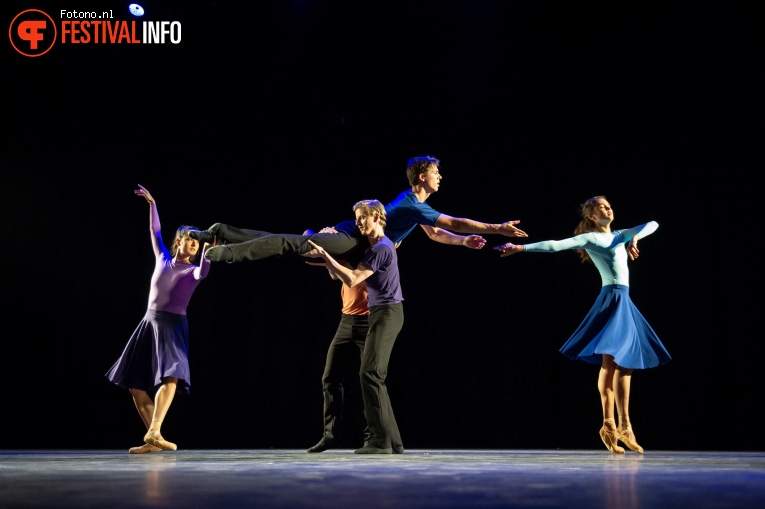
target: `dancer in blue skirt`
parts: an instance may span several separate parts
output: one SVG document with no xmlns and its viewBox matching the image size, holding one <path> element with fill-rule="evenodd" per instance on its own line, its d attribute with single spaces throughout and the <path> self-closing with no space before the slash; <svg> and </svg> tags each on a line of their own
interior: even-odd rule
<svg viewBox="0 0 765 509">
<path fill-rule="evenodd" d="M 162 450 L 177 450 L 177 445 L 162 438 L 160 427 L 177 391 L 188 393 L 190 389 L 190 378 L 188 356 L 189 331 L 186 312 L 188 304 L 199 283 L 208 275 L 211 263 L 204 259 L 204 251 L 212 245 L 206 242 L 200 251 L 199 242 L 188 235 L 193 226 L 182 226 L 176 231 L 170 251 L 163 244 L 156 201 L 145 187 L 139 185 L 135 194 L 144 198 L 149 204 L 149 223 L 155 263 L 150 286 L 147 311 L 128 341 L 120 357 L 105 375 L 109 381 L 130 391 L 139 414 L 147 429 L 143 445 L 129 449 L 130 454 L 140 454 Z M 202 260 L 195 264 L 198 254 Z"/>
<path fill-rule="evenodd" d="M 659 366 L 669 361 L 671 357 L 653 330 L 629 298 L 629 272 L 627 259 L 637 259 L 639 252 L 637 246 L 638 241 L 654 232 L 659 224 L 653 221 L 629 229 L 612 231 L 613 211 L 605 196 L 594 196 L 580 206 L 581 220 L 574 232 L 576 236 L 558 241 L 550 240 L 522 245 L 506 244 L 495 247 L 503 257 L 522 252 L 555 252 L 575 249 L 583 262 L 593 263 L 598 270 L 602 280 L 601 292 L 584 320 L 560 350 L 567 357 L 601 365 L 598 381 L 604 420 L 600 435 L 607 448 L 613 453 L 625 453 L 616 441 L 621 441 L 633 451 L 643 453 L 643 449 L 636 441 L 629 419 L 629 402 L 632 370 Z M 614 406 L 618 415 L 619 425 L 615 423 Z"/>
</svg>

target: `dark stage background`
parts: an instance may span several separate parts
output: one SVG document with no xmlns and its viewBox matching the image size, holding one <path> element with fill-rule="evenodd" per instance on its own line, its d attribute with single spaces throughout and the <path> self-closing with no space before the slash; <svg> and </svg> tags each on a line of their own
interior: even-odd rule
<svg viewBox="0 0 765 509">
<path fill-rule="evenodd" d="M 139 444 L 144 432 L 128 393 L 103 378 L 144 313 L 153 266 L 146 202 L 132 193 L 139 182 L 156 197 L 167 242 L 181 223 L 205 227 L 216 222 L 280 232 L 300 232 L 352 218 L 351 205 L 364 197 L 389 201 L 408 186 L 404 170 L 409 156 L 429 154 L 442 159 L 443 186 L 428 202 L 443 213 L 491 222 L 519 219 L 531 242 L 569 237 L 578 220 L 577 205 L 592 195 L 606 194 L 615 209 L 614 229 L 656 220 L 661 228 L 640 243 L 641 257 L 631 264 L 631 297 L 674 356 L 670 364 L 634 374 L 630 417 L 646 450 L 764 450 L 749 416 L 762 402 L 759 178 L 763 165 L 763 21 L 752 2 L 597 2 L 477 1 L 440 2 L 248 1 L 146 1 L 147 19 L 182 21 L 181 45 L 56 45 L 47 55 L 27 59 L 3 44 L 2 210 L 5 331 L 2 350 L 3 415 L 0 448 L 125 448 Z M 598 272 L 571 253 L 500 256 L 489 248 L 509 239 L 492 235 L 482 252 L 436 244 L 416 229 L 399 250 L 406 318 L 389 367 L 388 386 L 406 448 L 600 448 L 601 411 L 596 384 L 598 366 L 569 361 L 557 351 L 585 315 L 601 287 Z M 162 432 L 182 448 L 307 448 L 321 438 L 323 359 L 339 318 L 339 283 L 299 260 L 278 259 L 214 266 L 190 303 L 192 394 L 175 398 Z M 5 27 L 23 9 L 86 9 L 114 4 L 117 19 L 130 19 L 125 2 L 33 2 L 3 1 Z M 360 396 L 352 380 L 349 390 L 351 427 L 362 433 Z"/>
</svg>

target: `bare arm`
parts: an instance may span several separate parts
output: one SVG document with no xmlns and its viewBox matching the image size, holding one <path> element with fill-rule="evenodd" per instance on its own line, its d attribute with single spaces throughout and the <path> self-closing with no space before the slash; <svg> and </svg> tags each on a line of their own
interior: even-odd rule
<svg viewBox="0 0 765 509">
<path fill-rule="evenodd" d="M 313 258 L 322 258 L 326 263 L 327 268 L 331 275 L 335 276 L 345 284 L 350 287 L 354 286 L 365 280 L 374 273 L 372 269 L 360 263 L 355 269 L 351 269 L 342 265 L 321 247 L 310 240 L 307 242 L 314 248 L 306 253 L 302 254 L 302 256 Z"/>
<path fill-rule="evenodd" d="M 326 262 L 322 261 L 318 262 L 310 261 L 306 261 L 305 263 L 312 266 L 324 267 L 327 268 L 330 277 L 334 280 L 338 280 L 337 275 L 330 270 Z M 347 268 L 351 269 L 352 268 L 348 262 L 343 262 L 342 265 Z"/>
<path fill-rule="evenodd" d="M 334 280 L 338 280 L 337 275 L 329 268 L 328 264 L 324 261 L 306 261 L 305 263 L 312 266 L 318 266 L 327 268 L 330 277 Z M 332 226 L 328 226 L 321 229 L 318 233 L 338 233 L 336 229 Z M 317 233 L 310 229 L 306 229 L 301 235 L 312 235 Z M 342 265 L 348 268 L 352 267 L 345 261 Z"/>
<path fill-rule="evenodd" d="M 499 234 L 511 237 L 529 237 L 526 233 L 514 226 L 520 222 L 518 219 L 497 224 L 485 223 L 465 218 L 456 218 L 445 214 L 441 214 L 436 222 L 436 226 L 450 231 L 462 233 L 481 234 Z"/>
<path fill-rule="evenodd" d="M 426 225 L 420 225 L 431 240 L 448 245 L 458 245 L 467 247 L 473 249 L 481 249 L 486 243 L 485 239 L 478 235 L 471 235 L 465 236 L 457 235 L 447 230 Z"/>
</svg>

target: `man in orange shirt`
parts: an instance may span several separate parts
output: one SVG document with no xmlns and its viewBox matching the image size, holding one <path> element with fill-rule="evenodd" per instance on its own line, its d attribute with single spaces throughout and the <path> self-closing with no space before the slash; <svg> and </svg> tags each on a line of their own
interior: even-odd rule
<svg viewBox="0 0 765 509">
<path fill-rule="evenodd" d="M 324 433 L 319 442 L 308 449 L 306 453 L 319 453 L 339 446 L 343 429 L 343 412 L 345 401 L 345 392 L 344 379 L 357 380 L 357 361 L 363 352 L 369 325 L 369 310 L 367 306 L 367 290 L 365 281 L 352 287 L 342 284 L 341 288 L 342 310 L 340 322 L 328 349 L 322 381 L 324 401 L 323 407 L 324 421 Z M 402 444 L 393 444 L 393 454 L 401 454 L 404 450 Z M 332 227 L 324 228 L 320 233 L 332 233 Z M 324 262 L 305 262 L 314 265 L 325 266 Z M 303 234 L 310 235 L 314 233 L 309 229 Z M 351 268 L 347 261 L 344 266 Z"/>
</svg>

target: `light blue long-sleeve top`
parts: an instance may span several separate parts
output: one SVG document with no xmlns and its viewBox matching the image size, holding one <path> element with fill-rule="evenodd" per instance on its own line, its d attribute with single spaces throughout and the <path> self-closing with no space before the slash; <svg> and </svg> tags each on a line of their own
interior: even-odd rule
<svg viewBox="0 0 765 509">
<path fill-rule="evenodd" d="M 614 284 L 629 286 L 628 254 L 625 245 L 636 236 L 640 240 L 657 230 L 659 224 L 655 221 L 651 221 L 642 225 L 627 229 L 610 232 L 589 232 L 565 239 L 543 241 L 524 245 L 524 250 L 531 252 L 557 252 L 565 250 L 582 249 L 586 250 L 600 274 L 603 286 Z"/>
</svg>

